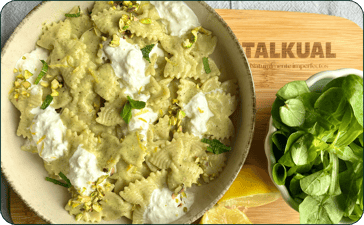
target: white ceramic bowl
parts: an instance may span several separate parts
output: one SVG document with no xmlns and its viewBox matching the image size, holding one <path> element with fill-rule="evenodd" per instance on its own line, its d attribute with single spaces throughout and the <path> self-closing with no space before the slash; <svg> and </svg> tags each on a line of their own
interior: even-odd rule
<svg viewBox="0 0 364 225">
<path fill-rule="evenodd" d="M 34 8 L 17 28 L 7 42 L 1 53 L 1 134 L 1 163 L 2 171 L 12 187 L 30 208 L 34 210 L 39 216 L 49 222 L 67 224 L 76 222 L 63 208 L 70 196 L 65 188 L 53 184 L 44 180 L 47 174 L 40 156 L 19 150 L 24 141 L 22 137 L 16 137 L 16 131 L 19 121 L 19 113 L 8 99 L 8 93 L 14 80 L 13 69 L 17 60 L 24 54 L 33 50 L 41 32 L 42 23 L 56 21 L 64 18 L 64 14 L 70 11 L 74 5 L 78 5 L 84 10 L 92 7 L 93 2 L 57 1 L 47 1 Z M 185 3 L 195 12 L 202 26 L 211 31 L 218 37 L 218 43 L 212 57 L 222 72 L 224 78 L 234 78 L 238 80 L 239 87 L 240 103 L 234 118 L 236 131 L 235 140 L 232 145 L 233 149 L 228 156 L 227 165 L 217 179 L 206 185 L 190 190 L 196 193 L 195 202 L 188 213 L 174 223 L 191 223 L 200 217 L 220 199 L 232 183 L 243 165 L 248 153 L 253 136 L 255 120 L 255 94 L 253 80 L 247 59 L 239 42 L 228 26 L 216 12 L 204 2 L 189 2 Z M 120 219 L 109 223 L 131 223 L 129 219 Z"/>
<path fill-rule="evenodd" d="M 291 207 L 297 211 L 299 205 L 290 195 L 288 190 L 285 185 L 277 185 L 274 181 L 272 175 L 272 169 L 277 160 L 275 159 L 272 148 L 271 134 L 278 130 L 272 125 L 272 117 L 270 117 L 268 127 L 268 131 L 267 135 L 265 139 L 265 145 L 264 143 L 265 152 L 268 162 L 268 171 L 271 178 L 276 187 L 278 188 L 281 193 L 283 198 Z M 332 80 L 339 77 L 343 77 L 347 76 L 351 74 L 357 75 L 363 78 L 363 71 L 355 69 L 340 69 L 332 71 L 325 71 L 315 74 L 306 80 L 306 82 L 311 92 L 312 91 L 322 91 L 323 87 Z"/>
</svg>

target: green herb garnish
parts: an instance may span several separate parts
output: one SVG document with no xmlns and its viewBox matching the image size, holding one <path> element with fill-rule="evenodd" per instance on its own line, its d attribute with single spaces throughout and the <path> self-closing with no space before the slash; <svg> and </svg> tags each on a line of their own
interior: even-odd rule
<svg viewBox="0 0 364 225">
<path fill-rule="evenodd" d="M 74 14 L 65 14 L 66 17 L 80 17 L 80 13 L 81 11 L 79 6 L 78 9 L 79 10 L 78 13 Z"/>
<path fill-rule="evenodd" d="M 314 224 L 318 223 L 333 224 L 338 223 L 344 218 L 348 218 L 354 221 L 358 220 L 363 214 L 363 89 L 363 79 L 355 75 L 350 75 L 331 80 L 320 92 L 311 92 L 305 81 L 296 81 L 288 83 L 277 92 L 277 98 L 273 104 L 271 113 L 274 126 L 279 130 L 271 135 L 273 154 L 277 162 L 273 165 L 272 174 L 274 182 L 279 185 L 286 185 L 292 198 L 299 204 L 300 222 L 304 224 Z"/>
<path fill-rule="evenodd" d="M 47 73 L 48 69 L 48 65 L 44 60 L 40 60 L 43 64 L 42 69 L 35 81 L 34 84 L 38 84 L 44 75 Z"/>
<path fill-rule="evenodd" d="M 53 99 L 54 98 L 50 95 L 47 95 L 46 98 L 42 104 L 40 108 L 44 110 L 45 109 L 50 105 Z"/>
<path fill-rule="evenodd" d="M 69 179 L 61 172 L 60 171 L 59 175 L 62 179 L 63 180 L 67 183 L 70 188 L 72 185 Z"/>
<path fill-rule="evenodd" d="M 204 138 L 201 141 L 204 143 L 208 144 L 211 146 L 207 147 L 207 151 L 211 152 L 215 154 L 219 154 L 230 151 L 232 147 L 226 146 L 219 141 L 220 140 L 215 139 L 211 140 Z"/>
<path fill-rule="evenodd" d="M 144 60 L 145 58 L 150 64 L 151 62 L 149 56 L 150 53 L 155 45 L 156 44 L 150 44 L 152 45 L 148 45 L 141 49 Z"/>
<path fill-rule="evenodd" d="M 127 97 L 132 109 L 141 109 L 145 107 L 146 103 L 142 101 L 138 101 L 131 99 L 128 95 Z"/>
<path fill-rule="evenodd" d="M 47 177 L 44 179 L 55 184 L 65 187 L 70 188 L 72 185 L 67 177 L 61 172 L 60 171 L 59 175 L 62 179 L 66 181 L 68 183 L 64 183 L 52 178 Z"/>
<path fill-rule="evenodd" d="M 203 60 L 204 69 L 207 74 L 208 74 L 212 71 L 211 70 L 209 66 L 208 59 L 207 57 L 204 57 Z"/>
<path fill-rule="evenodd" d="M 134 109 L 141 109 L 145 107 L 146 103 L 142 101 L 138 101 L 131 99 L 128 95 L 127 97 L 128 99 L 124 106 L 120 115 L 127 124 L 129 123 L 132 116 L 131 110 Z"/>
</svg>

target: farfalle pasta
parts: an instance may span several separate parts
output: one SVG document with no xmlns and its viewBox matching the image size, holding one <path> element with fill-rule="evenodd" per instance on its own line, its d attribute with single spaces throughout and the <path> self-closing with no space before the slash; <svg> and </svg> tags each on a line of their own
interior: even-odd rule
<svg viewBox="0 0 364 225">
<path fill-rule="evenodd" d="M 48 180 L 67 187 L 71 196 L 65 208 L 77 221 L 94 222 L 114 220 L 124 217 L 131 219 L 133 223 L 171 223 L 187 212 L 193 203 L 193 194 L 188 191 L 194 185 L 200 186 L 217 178 L 225 166 L 229 148 L 225 146 L 234 134 L 234 126 L 230 119 L 238 104 L 237 84 L 236 80 L 221 80 L 219 68 L 210 57 L 218 41 L 214 34 L 202 27 L 193 11 L 182 2 L 141 2 L 137 1 L 107 2 L 95 2 L 93 9 L 82 9 L 77 6 L 67 13 L 64 20 L 43 25 L 42 31 L 34 51 L 21 57 L 15 66 L 13 87 L 9 95 L 10 100 L 21 113 L 17 135 L 25 138 L 26 142 L 21 149 L 39 155 L 44 161 L 45 167 L 49 174 Z M 157 216 L 161 211 L 178 210 L 179 214 Z"/>
</svg>

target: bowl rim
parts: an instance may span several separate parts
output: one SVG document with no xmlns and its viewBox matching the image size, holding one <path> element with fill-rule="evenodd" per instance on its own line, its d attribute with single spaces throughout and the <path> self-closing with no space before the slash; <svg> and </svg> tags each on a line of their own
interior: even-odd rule
<svg viewBox="0 0 364 225">
<path fill-rule="evenodd" d="M 245 64 L 246 68 L 247 76 L 250 83 L 249 85 L 252 104 L 252 111 L 250 112 L 252 116 L 249 119 L 251 125 L 248 129 L 249 135 L 246 145 L 242 148 L 246 149 L 247 153 L 242 155 L 241 161 L 236 168 L 236 170 L 231 172 L 234 174 L 228 182 L 226 182 L 226 188 L 206 207 L 197 214 L 190 219 L 185 222 L 187 223 L 191 223 L 195 221 L 201 217 L 205 212 L 215 205 L 218 201 L 225 193 L 229 188 L 237 176 L 239 172 L 244 164 L 247 156 L 250 150 L 250 147 L 253 140 L 256 118 L 256 98 L 255 87 L 252 72 L 245 53 L 237 38 L 231 29 L 228 25 L 216 11 L 204 1 L 195 1 L 202 6 L 222 24 L 225 30 L 234 42 L 239 52 L 239 56 L 241 61 Z M 14 30 L 4 45 L 1 51 L 1 57 L 3 57 L 7 51 L 11 42 L 17 34 L 19 29 L 21 29 L 27 22 L 30 16 L 43 8 L 47 3 L 47 5 L 51 3 L 50 1 L 44 1 L 46 2 L 41 2 L 32 9 L 22 20 Z M 37 210 L 20 194 L 19 190 L 15 187 L 12 179 L 9 179 L 6 168 L 5 169 L 1 163 L 1 172 L 4 176 L 7 181 L 8 181 L 9 185 L 25 204 L 43 220 L 49 223 L 55 223 Z"/>
<path fill-rule="evenodd" d="M 273 120 L 271 115 L 270 117 L 268 125 L 268 131 L 264 143 L 265 154 L 268 162 L 268 172 L 271 179 L 274 184 L 281 193 L 283 198 L 288 205 L 292 208 L 298 212 L 299 203 L 294 200 L 289 193 L 288 188 L 284 185 L 278 185 L 274 182 L 272 174 L 272 170 L 273 166 L 276 162 L 276 160 L 272 151 L 271 134 L 277 130 L 273 125 Z M 344 77 L 352 74 L 359 76 L 363 79 L 363 71 L 357 69 L 347 68 L 342 68 L 342 69 L 323 71 L 317 73 L 308 78 L 306 82 L 309 88 L 313 86 L 317 82 L 324 79 L 334 79 L 340 77 Z"/>
</svg>

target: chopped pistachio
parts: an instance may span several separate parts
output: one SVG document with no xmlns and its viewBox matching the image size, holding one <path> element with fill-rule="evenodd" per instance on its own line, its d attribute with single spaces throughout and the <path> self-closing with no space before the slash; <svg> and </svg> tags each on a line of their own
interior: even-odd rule
<svg viewBox="0 0 364 225">
<path fill-rule="evenodd" d="M 182 120 L 186 115 L 184 111 L 180 110 L 177 112 L 177 118 L 180 120 Z"/>
<path fill-rule="evenodd" d="M 198 107 L 198 109 L 200 113 L 204 113 L 205 112 Z"/>
<path fill-rule="evenodd" d="M 20 82 L 19 81 L 15 81 L 14 84 L 15 87 L 19 87 L 20 86 Z"/>
<path fill-rule="evenodd" d="M 124 31 L 130 27 L 127 25 L 123 27 L 122 30 L 124 30 Z"/>
<path fill-rule="evenodd" d="M 34 75 L 27 70 L 25 70 L 24 74 L 24 78 L 27 79 L 31 77 L 32 76 Z"/>
<path fill-rule="evenodd" d="M 25 60 L 27 58 L 24 56 L 22 56 L 22 59 Z"/>
<path fill-rule="evenodd" d="M 15 67 L 13 70 L 14 73 L 17 73 L 18 71 Z"/>
<path fill-rule="evenodd" d="M 59 96 L 59 92 L 54 89 L 52 89 L 51 97 L 52 95 L 52 97 Z"/>
<path fill-rule="evenodd" d="M 27 92 L 26 91 L 22 91 L 21 95 L 22 94 L 23 95 L 27 95 Z"/>
<path fill-rule="evenodd" d="M 84 214 L 80 213 L 78 214 L 77 214 L 75 218 L 77 220 L 75 221 L 80 221 L 82 219 L 83 215 Z"/>
<path fill-rule="evenodd" d="M 108 39 L 104 36 L 101 37 L 102 41 L 106 41 Z"/>
<path fill-rule="evenodd" d="M 125 6 L 133 5 L 132 4 L 132 2 L 130 1 L 124 1 L 121 3 Z"/>
<path fill-rule="evenodd" d="M 96 185 L 98 185 L 102 183 L 108 176 L 109 175 L 104 175 L 100 177 L 99 177 L 96 183 Z"/>
<path fill-rule="evenodd" d="M 49 78 L 47 79 L 52 78 L 52 76 L 48 74 L 46 74 L 46 78 Z"/>
<path fill-rule="evenodd" d="M 151 24 L 151 22 L 152 22 L 150 18 L 143 18 L 145 19 L 141 19 L 140 22 L 140 23 L 145 24 Z"/>
<path fill-rule="evenodd" d="M 123 14 L 121 18 L 124 22 L 128 21 L 129 20 L 129 16 L 124 14 Z"/>
<path fill-rule="evenodd" d="M 112 9 L 116 10 L 116 7 L 114 6 L 112 6 Z"/>
<path fill-rule="evenodd" d="M 113 34 L 113 36 L 112 40 L 109 45 L 109 46 L 114 47 L 118 47 L 120 44 L 120 39 L 118 35 L 117 34 Z"/>
<path fill-rule="evenodd" d="M 192 47 L 193 43 L 189 41 L 191 40 L 187 39 L 182 43 L 182 45 L 184 48 L 188 48 Z"/>
<path fill-rule="evenodd" d="M 57 79 L 54 79 L 51 83 L 51 89 L 57 89 L 59 85 L 59 83 Z"/>
<path fill-rule="evenodd" d="M 108 1 L 109 6 L 110 5 L 113 5 L 114 3 L 114 1 Z"/>
<path fill-rule="evenodd" d="M 97 212 L 101 212 L 102 211 L 102 207 L 98 204 L 93 204 L 92 208 Z"/>
<path fill-rule="evenodd" d="M 21 74 L 20 74 L 15 77 L 18 79 L 24 79 L 23 75 Z"/>
<path fill-rule="evenodd" d="M 186 214 L 188 210 L 188 208 L 186 207 L 184 207 L 183 210 Z"/>
<path fill-rule="evenodd" d="M 22 84 L 24 88 L 28 89 L 31 85 L 30 82 L 26 81 L 25 80 Z"/>
<path fill-rule="evenodd" d="M 48 87 L 49 86 L 49 82 L 43 81 L 39 83 L 41 84 L 40 85 L 44 87 Z"/>
<path fill-rule="evenodd" d="M 177 99 L 172 99 L 172 104 L 178 103 L 180 101 Z"/>
</svg>

